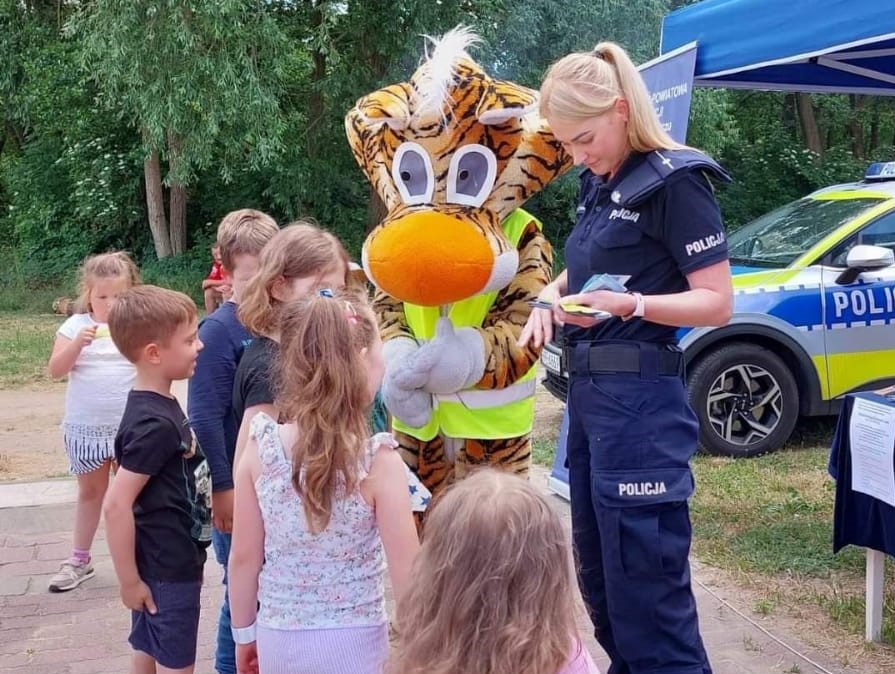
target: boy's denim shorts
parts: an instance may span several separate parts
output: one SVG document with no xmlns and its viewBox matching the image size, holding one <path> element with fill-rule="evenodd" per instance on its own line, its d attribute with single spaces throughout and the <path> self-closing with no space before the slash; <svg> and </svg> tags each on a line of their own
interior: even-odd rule
<svg viewBox="0 0 895 674">
<path fill-rule="evenodd" d="M 144 611 L 132 611 L 132 626 L 129 642 L 134 649 L 150 655 L 161 666 L 172 669 L 184 668 L 194 664 L 196 659 L 200 605 L 201 581 L 185 582 L 171 582 L 146 580 L 158 612 L 154 615 Z"/>
</svg>

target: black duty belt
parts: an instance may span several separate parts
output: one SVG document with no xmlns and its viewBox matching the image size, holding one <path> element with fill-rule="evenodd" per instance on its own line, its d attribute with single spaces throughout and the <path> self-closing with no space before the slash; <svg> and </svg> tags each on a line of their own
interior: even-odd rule
<svg viewBox="0 0 895 674">
<path fill-rule="evenodd" d="M 645 342 L 590 343 L 583 342 L 566 346 L 563 350 L 563 358 L 566 369 L 572 375 L 627 373 L 637 373 L 646 378 L 652 378 L 656 376 L 682 376 L 684 372 L 684 355 L 677 347 Z"/>
</svg>

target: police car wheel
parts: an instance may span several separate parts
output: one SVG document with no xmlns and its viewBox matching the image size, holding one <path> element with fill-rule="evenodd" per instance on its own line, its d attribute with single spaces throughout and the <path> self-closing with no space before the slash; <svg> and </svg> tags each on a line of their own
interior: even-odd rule
<svg viewBox="0 0 895 674">
<path fill-rule="evenodd" d="M 757 345 L 744 343 L 731 343 L 711 351 L 691 366 L 688 378 L 689 399 L 700 423 L 699 445 L 701 449 L 713 455 L 736 457 L 751 457 L 778 450 L 791 435 L 799 415 L 799 401 L 796 381 L 786 364 L 773 352 Z"/>
</svg>

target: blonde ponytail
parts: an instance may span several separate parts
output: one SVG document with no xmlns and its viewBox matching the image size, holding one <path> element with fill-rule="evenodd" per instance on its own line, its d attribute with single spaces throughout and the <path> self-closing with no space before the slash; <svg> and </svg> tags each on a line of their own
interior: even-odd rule
<svg viewBox="0 0 895 674">
<path fill-rule="evenodd" d="M 649 96 L 645 83 L 625 50 L 613 42 L 601 42 L 590 52 L 578 52 L 565 56 L 550 67 L 541 86 L 539 107 L 542 117 L 552 117 L 572 121 L 581 121 L 604 114 L 612 108 L 618 98 L 623 98 L 627 101 L 629 112 L 627 127 L 628 143 L 633 151 L 646 152 L 658 149 L 681 149 L 685 146 L 673 140 L 662 127 Z"/>
</svg>

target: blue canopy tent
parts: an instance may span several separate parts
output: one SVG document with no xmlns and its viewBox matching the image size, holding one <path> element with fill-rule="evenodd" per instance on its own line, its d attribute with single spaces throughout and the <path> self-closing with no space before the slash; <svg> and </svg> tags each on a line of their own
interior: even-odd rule
<svg viewBox="0 0 895 674">
<path fill-rule="evenodd" d="M 706 0 L 674 12 L 664 17 L 660 50 L 664 54 L 693 41 L 698 43 L 694 85 L 701 86 L 761 90 L 787 90 L 813 92 L 895 95 L 895 4 L 889 0 Z"/>
<path fill-rule="evenodd" d="M 758 90 L 895 95 L 895 2 L 891 0 L 705 0 L 668 14 L 663 21 L 660 52 L 663 56 L 696 42 L 695 86 Z M 565 444 L 568 416 L 563 419 L 554 467 L 549 482 L 551 490 L 568 498 L 568 470 L 565 466 Z"/>
</svg>

